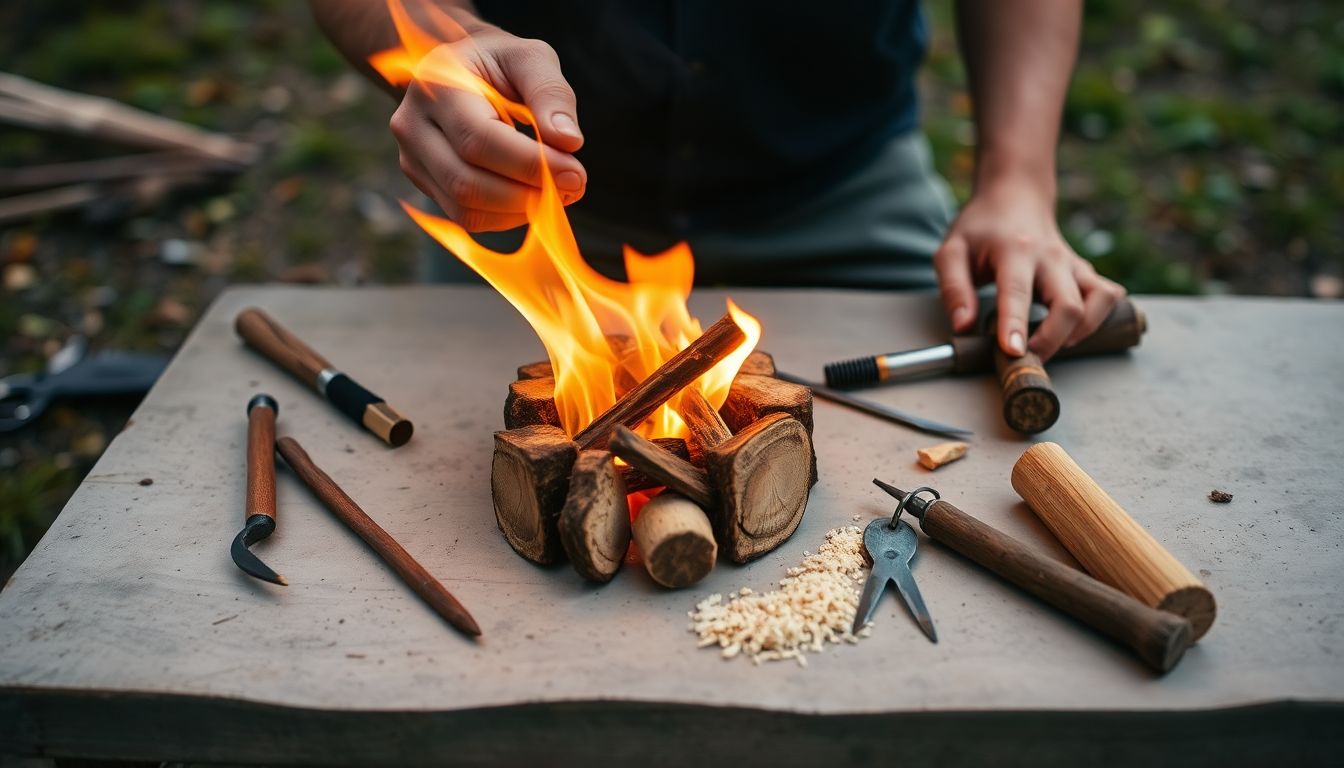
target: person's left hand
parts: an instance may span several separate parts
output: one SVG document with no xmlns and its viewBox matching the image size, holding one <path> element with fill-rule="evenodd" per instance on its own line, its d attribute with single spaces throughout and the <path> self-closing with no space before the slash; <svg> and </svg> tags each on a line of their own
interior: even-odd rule
<svg viewBox="0 0 1344 768">
<path fill-rule="evenodd" d="M 1036 191 L 1029 185 L 1009 182 L 978 189 L 956 219 L 934 259 L 944 305 L 956 333 L 970 332 L 977 314 L 975 286 L 994 280 L 998 288 L 997 336 L 1000 347 L 1009 355 L 1020 356 L 1026 351 L 1029 309 L 1034 295 L 1050 310 L 1029 342 L 1030 349 L 1046 361 L 1060 349 L 1077 343 L 1097 329 L 1126 292 L 1122 286 L 1098 274 L 1091 264 L 1074 253 L 1060 233 L 1054 217 L 1053 196 Z"/>
</svg>

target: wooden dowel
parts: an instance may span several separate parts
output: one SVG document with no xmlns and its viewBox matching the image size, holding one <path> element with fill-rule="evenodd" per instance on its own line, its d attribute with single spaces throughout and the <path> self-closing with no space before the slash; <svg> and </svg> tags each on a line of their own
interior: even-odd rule
<svg viewBox="0 0 1344 768">
<path fill-rule="evenodd" d="M 686 461 L 663 450 L 653 443 L 622 426 L 618 426 L 609 443 L 609 450 L 626 462 L 657 482 L 681 493 L 705 509 L 714 509 L 716 499 L 705 472 Z"/>
<path fill-rule="evenodd" d="M 1055 443 L 1040 443 L 1026 450 L 1013 468 L 1011 479 L 1014 488 L 1049 529 L 1090 574 L 1147 605 L 1187 617 L 1193 627 L 1196 641 L 1208 631 L 1216 615 L 1216 603 L 1210 591 L 1117 503 Z"/>
<path fill-rule="evenodd" d="M 717 555 L 717 546 L 711 525 L 703 509 L 691 500 L 678 494 L 665 491 L 652 499 L 641 509 L 632 526 L 632 535 L 648 573 L 660 585 L 670 588 L 682 588 L 700 581 L 713 569 Z"/>
<path fill-rule="evenodd" d="M 275 451 L 277 407 L 275 401 L 267 395 L 257 395 L 248 403 L 247 488 L 245 521 L 257 514 L 276 519 Z"/>
<path fill-rule="evenodd" d="M 318 376 L 323 370 L 333 367 L 327 360 L 285 328 L 267 313 L 257 307 L 249 307 L 239 312 L 235 319 L 235 330 L 244 341 L 310 387 L 316 386 Z"/>
<path fill-rule="evenodd" d="M 623 396 L 610 408 L 577 434 L 574 439 L 581 449 L 604 448 L 617 426 L 635 427 L 647 418 L 664 403 L 732 352 L 745 341 L 746 336 L 729 315 L 725 315 L 688 346 L 667 361 L 650 375 Z"/>
<path fill-rule="evenodd" d="M 937 501 L 926 510 L 921 519 L 921 528 L 930 536 L 1012 583 L 1134 650 L 1144 662 L 1160 673 L 1173 668 L 1194 639 L 1190 622 L 1178 615 L 1152 608 L 1108 585 L 1037 551 L 970 516 L 945 501 Z"/>
<path fill-rule="evenodd" d="M 394 572 L 443 618 L 459 630 L 471 636 L 480 636 L 481 630 L 470 614 L 434 576 L 414 559 L 403 547 L 373 520 L 323 471 L 313 461 L 293 438 L 283 437 L 277 441 L 277 448 L 287 463 L 327 508 L 369 545 Z"/>
</svg>

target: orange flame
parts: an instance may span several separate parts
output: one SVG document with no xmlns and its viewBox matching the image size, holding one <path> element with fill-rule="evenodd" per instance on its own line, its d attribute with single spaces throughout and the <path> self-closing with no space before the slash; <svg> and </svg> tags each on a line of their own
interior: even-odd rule
<svg viewBox="0 0 1344 768">
<path fill-rule="evenodd" d="M 544 345 L 555 373 L 555 398 L 563 428 L 573 436 L 615 402 L 617 381 L 641 381 L 703 332 L 698 320 L 690 315 L 686 305 L 692 286 L 694 268 L 690 248 L 683 242 L 658 255 L 642 255 L 627 246 L 623 255 L 629 282 L 612 281 L 591 268 L 581 256 L 543 149 L 538 143 L 543 186 L 529 201 L 526 214 L 530 227 L 517 253 L 501 254 L 479 245 L 459 224 L 402 204 L 417 224 L 499 291 L 529 322 Z M 469 39 L 463 29 L 442 12 L 426 7 L 431 33 L 412 20 L 400 0 L 387 1 L 402 47 L 375 54 L 369 62 L 390 84 L 407 85 L 413 80 L 464 90 L 485 97 L 505 123 L 537 126 L 528 107 L 509 100 L 471 70 L 445 42 Z M 748 338 L 742 345 L 694 383 L 713 406 L 721 406 L 735 375 L 760 338 L 761 324 L 729 300 L 728 311 Z M 682 436 L 686 428 L 670 406 L 665 405 L 639 430 L 647 436 Z M 617 337 L 630 340 L 628 344 L 612 344 Z"/>
</svg>

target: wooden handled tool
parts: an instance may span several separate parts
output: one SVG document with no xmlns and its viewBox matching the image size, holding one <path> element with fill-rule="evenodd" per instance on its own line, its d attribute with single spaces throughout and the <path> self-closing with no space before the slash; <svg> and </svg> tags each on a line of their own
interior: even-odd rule
<svg viewBox="0 0 1344 768">
<path fill-rule="evenodd" d="M 1026 450 L 1013 468 L 1011 479 L 1014 488 L 1065 547 L 1092 575 L 1147 605 L 1184 616 L 1191 622 L 1196 641 L 1208 631 L 1217 613 L 1213 594 L 1118 504 L 1055 443 L 1040 443 Z"/>
<path fill-rule="evenodd" d="M 360 537 L 437 613 L 460 631 L 472 636 L 480 636 L 481 630 L 470 614 L 434 576 L 420 564 L 393 538 L 363 511 L 324 471 L 317 467 L 297 441 L 289 437 L 281 437 L 277 443 L 277 449 L 288 464 L 328 509 Z"/>
<path fill-rule="evenodd" d="M 286 579 L 267 566 L 249 550 L 251 545 L 271 535 L 276 527 L 276 494 L 274 456 L 275 450 L 275 425 L 279 406 L 273 398 L 265 394 L 257 394 L 247 404 L 248 425 L 247 448 L 247 482 L 245 516 L 245 525 L 231 544 L 231 557 L 241 570 L 254 577 L 280 585 L 287 585 Z"/>
<path fill-rule="evenodd" d="M 1034 549 L 968 515 L 946 501 L 928 499 L 902 491 L 876 479 L 876 484 L 894 497 L 906 500 L 903 508 L 919 519 L 921 529 L 928 535 L 1031 594 L 1129 647 L 1150 667 L 1163 674 L 1173 668 L 1193 641 L 1193 631 L 1189 621 L 1180 616 L 1150 607 L 1126 594 Z"/>
<path fill-rule="evenodd" d="M 403 445 L 412 437 L 413 425 L 380 397 L 366 389 L 335 368 L 324 358 L 261 309 L 251 307 L 240 311 L 235 320 L 236 333 L 250 346 L 328 399 L 337 409 L 393 447 Z"/>
</svg>

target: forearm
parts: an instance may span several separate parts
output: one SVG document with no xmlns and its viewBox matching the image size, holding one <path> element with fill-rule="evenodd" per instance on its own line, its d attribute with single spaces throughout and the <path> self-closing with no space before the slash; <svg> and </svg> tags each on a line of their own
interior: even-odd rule
<svg viewBox="0 0 1344 768">
<path fill-rule="evenodd" d="M 1055 192 L 1055 155 L 1062 109 L 1077 51 L 1082 12 L 1080 0 L 958 0 L 957 11 L 959 42 L 968 75 L 977 128 L 976 185 L 977 191 L 1006 180 L 1028 183 L 1053 200 Z"/>
<path fill-rule="evenodd" d="M 385 82 L 368 63 L 370 55 L 399 46 L 399 38 L 387 3 L 383 0 L 309 0 L 310 9 L 320 29 L 345 58 L 363 74 L 381 87 L 395 93 L 397 89 Z M 471 0 L 403 0 L 403 4 L 410 16 L 427 29 L 435 29 L 430 13 L 436 10 L 443 12 L 469 32 L 481 24 Z"/>
</svg>

